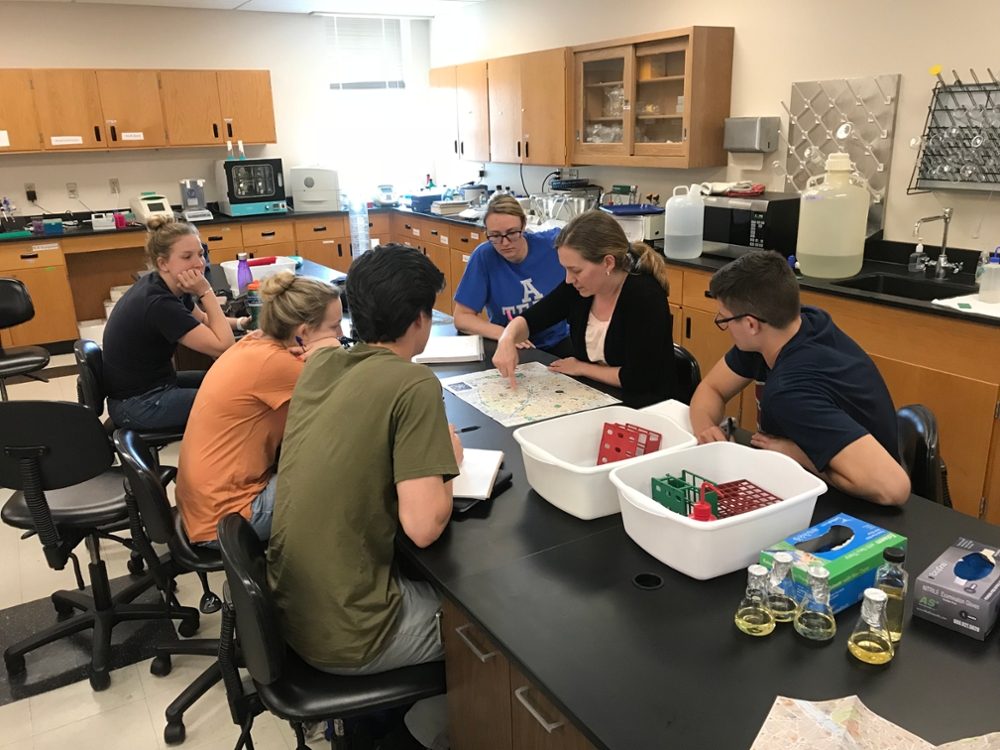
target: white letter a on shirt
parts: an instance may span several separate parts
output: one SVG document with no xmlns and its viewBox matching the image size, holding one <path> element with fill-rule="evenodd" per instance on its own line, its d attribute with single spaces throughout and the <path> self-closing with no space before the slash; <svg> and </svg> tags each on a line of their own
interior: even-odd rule
<svg viewBox="0 0 1000 750">
<path fill-rule="evenodd" d="M 532 303 L 540 299 L 544 296 L 533 286 L 532 279 L 529 278 L 520 280 L 524 291 L 522 299 L 522 303 Z"/>
</svg>

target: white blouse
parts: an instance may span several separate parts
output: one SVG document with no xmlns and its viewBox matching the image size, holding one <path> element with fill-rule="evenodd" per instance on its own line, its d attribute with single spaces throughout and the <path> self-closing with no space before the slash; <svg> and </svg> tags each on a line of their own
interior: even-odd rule
<svg viewBox="0 0 1000 750">
<path fill-rule="evenodd" d="M 604 358 L 605 344 L 605 340 L 610 319 L 606 321 L 601 321 L 597 319 L 593 312 L 590 312 L 587 326 L 585 334 L 585 340 L 588 357 L 592 363 L 601 364 L 607 364 Z"/>
</svg>

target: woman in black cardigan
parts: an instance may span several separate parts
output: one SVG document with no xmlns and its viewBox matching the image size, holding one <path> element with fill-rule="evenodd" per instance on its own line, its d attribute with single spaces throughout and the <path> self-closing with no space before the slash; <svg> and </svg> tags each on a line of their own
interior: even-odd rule
<svg viewBox="0 0 1000 750">
<path fill-rule="evenodd" d="M 555 241 L 561 265 L 566 269 L 566 281 L 507 325 L 499 340 L 493 364 L 516 387 L 514 371 L 518 363 L 517 344 L 527 340 L 532 333 L 567 319 L 574 356 L 552 362 L 550 371 L 589 378 L 624 390 L 624 404 L 638 408 L 675 396 L 677 367 L 673 352 L 672 322 L 667 299 L 668 285 L 665 261 L 644 243 L 629 243 L 620 225 L 606 212 L 595 210 L 580 214 L 568 223 Z"/>
</svg>

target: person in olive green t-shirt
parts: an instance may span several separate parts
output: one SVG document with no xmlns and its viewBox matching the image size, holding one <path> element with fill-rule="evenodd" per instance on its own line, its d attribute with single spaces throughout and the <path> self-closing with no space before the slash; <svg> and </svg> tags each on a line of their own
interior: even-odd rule
<svg viewBox="0 0 1000 750">
<path fill-rule="evenodd" d="M 429 584 L 407 580 L 394 568 L 394 540 L 398 527 L 421 548 L 433 543 L 444 530 L 452 511 L 452 484 L 462 458 L 462 447 L 445 414 L 441 384 L 428 367 L 410 362 L 424 348 L 430 334 L 435 296 L 444 287 L 444 277 L 425 256 L 409 247 L 391 245 L 374 249 L 355 260 L 346 280 L 355 336 L 363 341 L 349 350 L 330 348 L 311 355 L 292 395 L 282 448 L 268 561 L 268 578 L 282 616 L 283 634 L 290 646 L 315 668 L 339 674 L 375 673 L 444 658 L 435 623 L 441 599 Z M 417 703 L 404 720 L 411 737 L 434 750 L 447 749 L 446 704 L 443 696 Z"/>
</svg>

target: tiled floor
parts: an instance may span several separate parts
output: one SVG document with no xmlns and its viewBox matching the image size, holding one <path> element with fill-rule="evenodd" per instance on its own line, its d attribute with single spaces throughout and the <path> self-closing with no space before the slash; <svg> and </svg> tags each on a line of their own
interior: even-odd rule
<svg viewBox="0 0 1000 750">
<path fill-rule="evenodd" d="M 5 750 L 153 750 L 163 747 L 164 709 L 211 662 L 205 657 L 175 656 L 171 673 L 160 679 L 149 674 L 149 660 L 113 672 L 110 689 L 96 694 L 87 680 L 0 707 L 0 749 Z M 19 531 L 0 523 L 0 609 L 46 597 L 59 588 L 76 588 L 72 570 L 54 571 L 47 566 L 37 538 L 21 539 Z M 185 715 L 186 738 L 184 750 L 232 750 L 240 733 L 231 719 L 223 688 L 220 683 Z M 65 376 L 46 383 L 35 382 L 8 386 L 10 399 L 76 400 L 75 378 Z M 289 726 L 266 713 L 255 720 L 253 735 L 257 750 L 295 750 L 294 736 Z M 127 574 L 128 551 L 116 544 L 103 544 L 102 553 L 112 578 Z M 197 606 L 202 589 L 195 575 L 178 578 L 178 597 L 183 605 Z M 210 638 L 219 635 L 220 614 L 201 616 L 201 628 L 196 637 Z M 210 574 L 211 589 L 222 595 L 223 573 Z M 160 452 L 163 462 L 176 464 L 177 445 Z M 0 506 L 9 496 L 11 491 L 0 489 Z M 330 746 L 323 741 L 313 744 L 314 748 Z"/>
</svg>

